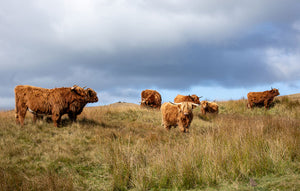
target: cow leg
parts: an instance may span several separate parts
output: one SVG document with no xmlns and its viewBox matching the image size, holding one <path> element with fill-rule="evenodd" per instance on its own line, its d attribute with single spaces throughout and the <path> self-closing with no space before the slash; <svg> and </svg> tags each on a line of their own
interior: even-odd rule
<svg viewBox="0 0 300 191">
<path fill-rule="evenodd" d="M 18 125 L 20 125 L 19 116 L 18 112 L 15 113 L 16 123 Z"/>
<path fill-rule="evenodd" d="M 69 119 L 73 122 L 75 122 L 77 118 L 77 115 L 74 113 L 68 113 Z"/>
<path fill-rule="evenodd" d="M 21 125 L 22 126 L 24 126 L 24 120 L 26 115 L 27 109 L 26 107 L 24 108 L 25 107 L 19 109 L 17 115 L 16 113 L 16 117 L 18 121 L 17 123 Z"/>
<path fill-rule="evenodd" d="M 33 114 L 33 123 L 37 123 L 36 122 L 38 118 L 39 117 L 35 114 Z"/>
<path fill-rule="evenodd" d="M 57 113 L 53 113 L 52 118 L 53 122 L 55 127 L 58 127 L 59 124 L 61 119 L 61 115 Z"/>
<path fill-rule="evenodd" d="M 250 109 L 252 109 L 253 105 L 254 104 L 250 103 L 248 104 Z"/>
<path fill-rule="evenodd" d="M 265 99 L 264 104 L 265 109 L 269 109 L 270 100 L 266 100 Z"/>
</svg>

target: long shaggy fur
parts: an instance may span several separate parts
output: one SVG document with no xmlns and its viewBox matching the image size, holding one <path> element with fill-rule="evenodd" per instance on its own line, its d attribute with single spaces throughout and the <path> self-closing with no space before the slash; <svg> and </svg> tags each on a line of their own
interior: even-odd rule
<svg viewBox="0 0 300 191">
<path fill-rule="evenodd" d="M 175 105 L 171 103 L 167 102 L 162 105 L 161 109 L 162 117 L 162 123 L 167 130 L 169 130 L 173 125 L 174 127 L 178 126 L 181 132 L 187 132 L 189 131 L 189 127 L 193 119 L 193 115 L 192 110 L 195 107 L 192 102 L 183 102 L 179 105 Z"/>
<path fill-rule="evenodd" d="M 66 88 L 67 87 L 60 88 L 48 89 L 26 85 L 19 85 L 15 87 L 15 102 L 16 122 L 19 124 L 24 125 L 24 120 L 27 110 L 29 110 L 34 113 L 34 122 L 37 115 L 41 114 L 48 115 L 52 115 L 52 119 L 55 127 L 57 127 L 62 115 L 68 113 L 72 120 L 76 119 L 76 116 L 82 112 L 83 108 L 87 103 L 92 102 L 97 102 L 98 98 L 95 91 L 91 89 L 84 90 L 84 89 L 76 85 L 71 88 L 70 87 Z"/>
<path fill-rule="evenodd" d="M 201 101 L 201 112 L 204 116 L 207 113 L 213 113 L 217 114 L 219 111 L 217 103 L 213 102 L 203 101 Z"/>
<path fill-rule="evenodd" d="M 161 97 L 160 93 L 155 90 L 154 90 L 146 89 L 148 90 L 143 90 L 141 93 L 141 107 L 149 107 L 153 108 L 160 109 L 162 100 Z"/>
<path fill-rule="evenodd" d="M 177 103 L 186 102 L 186 101 L 195 103 L 196 104 L 200 104 L 200 100 L 198 96 L 196 95 L 190 95 L 186 96 L 178 94 L 174 99 L 174 102 Z"/>
<path fill-rule="evenodd" d="M 280 95 L 278 89 L 272 88 L 274 89 L 268 90 L 270 91 L 258 92 L 249 92 L 247 95 L 248 100 L 247 107 L 250 108 L 254 107 L 255 106 L 263 106 L 267 109 L 269 108 L 274 98 L 275 97 L 279 95 Z"/>
</svg>

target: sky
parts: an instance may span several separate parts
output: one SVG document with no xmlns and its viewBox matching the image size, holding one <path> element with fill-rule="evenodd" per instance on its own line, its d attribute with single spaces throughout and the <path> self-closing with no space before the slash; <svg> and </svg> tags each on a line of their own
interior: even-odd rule
<svg viewBox="0 0 300 191">
<path fill-rule="evenodd" d="M 172 101 L 177 94 L 195 94 L 207 100 L 227 100 L 245 98 L 249 91 L 264 91 L 272 88 L 278 88 L 281 95 L 300 93 L 300 4 L 298 0 L 195 0 L 36 0 L 10 0 L 0 2 L 0 109 L 14 109 L 14 87 L 21 84 L 31 85 L 45 88 L 70 87 L 74 85 L 85 86 L 96 90 L 100 102 L 87 106 L 107 105 L 118 101 L 136 103 L 140 102 L 140 92 L 145 89 L 155 89 L 161 93 L 163 102 Z"/>
</svg>

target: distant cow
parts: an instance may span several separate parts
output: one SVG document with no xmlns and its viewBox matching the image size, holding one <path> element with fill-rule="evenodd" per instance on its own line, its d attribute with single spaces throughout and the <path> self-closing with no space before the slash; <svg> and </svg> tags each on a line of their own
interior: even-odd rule
<svg viewBox="0 0 300 191">
<path fill-rule="evenodd" d="M 186 96 L 178 94 L 175 98 L 174 101 L 176 103 L 186 102 L 185 101 L 196 103 L 194 104 L 200 104 L 200 100 L 199 99 L 203 96 L 199 97 L 196 95 L 190 95 Z"/>
<path fill-rule="evenodd" d="M 77 115 L 81 113 L 84 106 L 88 103 L 97 102 L 98 98 L 96 92 L 90 88 L 86 89 L 80 87 L 75 85 L 72 87 L 66 87 L 60 88 L 48 89 L 26 85 L 19 85 L 15 87 L 15 104 L 16 120 L 17 124 L 24 125 L 24 120 L 27 110 L 28 110 L 34 114 L 34 123 L 38 115 L 52 115 L 52 119 L 55 127 L 57 127 L 60 121 L 63 114 L 68 114 L 71 120 L 76 120 Z"/>
<path fill-rule="evenodd" d="M 161 100 L 162 102 L 161 96 L 156 90 L 152 90 L 148 89 L 147 90 L 143 90 L 141 93 L 141 107 L 149 107 L 153 108 L 160 109 L 161 105 Z"/>
<path fill-rule="evenodd" d="M 178 126 L 181 132 L 187 132 L 189 131 L 189 127 L 193 119 L 193 114 L 191 110 L 200 105 L 190 102 L 185 102 L 177 103 L 167 102 L 162 105 L 161 109 L 162 117 L 162 122 L 165 128 L 168 130 L 173 126 L 175 127 Z"/>
<path fill-rule="evenodd" d="M 201 101 L 201 112 L 204 116 L 207 113 L 213 113 L 217 114 L 219 112 L 218 105 L 217 103 L 213 102 L 205 101 Z"/>
<path fill-rule="evenodd" d="M 269 108 L 275 96 L 276 96 L 280 95 L 278 89 L 272 88 L 271 90 L 262 92 L 249 92 L 247 95 L 248 100 L 247 107 L 250 108 L 254 107 L 255 106 L 263 106 L 267 109 Z"/>
</svg>

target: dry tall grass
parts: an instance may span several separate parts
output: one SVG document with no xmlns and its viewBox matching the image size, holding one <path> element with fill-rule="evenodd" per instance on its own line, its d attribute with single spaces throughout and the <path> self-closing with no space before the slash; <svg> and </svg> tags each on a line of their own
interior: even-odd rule
<svg viewBox="0 0 300 191">
<path fill-rule="evenodd" d="M 161 116 L 159 111 L 142 109 L 132 104 L 116 104 L 109 106 L 86 108 L 79 118 L 78 122 L 73 124 L 64 118 L 62 128 L 54 128 L 52 124 L 45 121 L 41 121 L 34 125 L 28 115 L 24 129 L 14 124 L 14 111 L 0 112 L 0 190 L 149 190 L 174 189 L 183 190 L 187 189 L 232 190 L 297 190 L 300 186 L 300 103 L 285 97 L 277 100 L 275 105 L 268 112 L 264 108 L 246 109 L 246 100 L 220 102 L 220 115 L 202 116 L 199 108 L 194 111 L 194 119 L 191 125 L 189 134 L 180 133 L 178 129 L 165 130 L 161 125 Z"/>
</svg>

